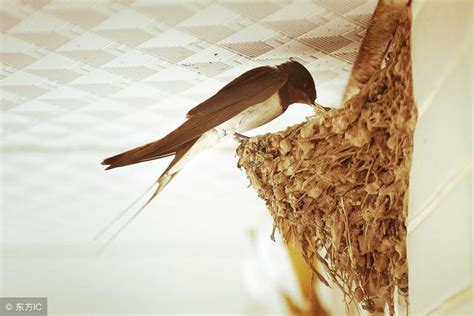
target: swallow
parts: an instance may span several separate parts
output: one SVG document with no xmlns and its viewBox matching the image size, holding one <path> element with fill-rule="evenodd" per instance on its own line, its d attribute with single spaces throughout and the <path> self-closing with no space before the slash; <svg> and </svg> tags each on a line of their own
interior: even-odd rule
<svg viewBox="0 0 474 316">
<path fill-rule="evenodd" d="M 263 66 L 247 71 L 232 81 L 208 99 L 199 104 L 188 112 L 186 116 L 187 120 L 177 128 L 162 138 L 103 160 L 102 164 L 107 166 L 107 170 L 171 156 L 175 157 L 157 181 L 158 186 L 152 197 L 148 200 L 147 204 L 179 173 L 188 161 L 201 152 L 212 147 L 230 136 L 237 135 L 260 126 L 271 121 L 285 112 L 289 105 L 297 102 L 314 106 L 317 95 L 315 86 L 312 76 L 306 68 L 298 62 L 292 60 L 276 66 Z"/>
<path fill-rule="evenodd" d="M 186 163 L 201 152 L 232 136 L 243 137 L 240 133 L 256 128 L 271 121 L 285 112 L 289 105 L 296 103 L 301 103 L 322 108 L 314 102 L 317 96 L 315 84 L 311 75 L 305 67 L 293 59 L 285 63 L 275 66 L 263 66 L 247 71 L 232 81 L 208 99 L 191 109 L 186 115 L 187 119 L 183 124 L 160 139 L 103 160 L 102 164 L 107 166 L 107 170 L 171 156 L 175 157 L 158 179 L 142 196 L 121 212 L 94 237 L 95 241 L 110 228 L 158 182 L 158 187 L 144 205 L 123 225 L 112 236 L 101 249 L 100 253 L 112 242 L 165 187 L 182 169 Z"/>
</svg>

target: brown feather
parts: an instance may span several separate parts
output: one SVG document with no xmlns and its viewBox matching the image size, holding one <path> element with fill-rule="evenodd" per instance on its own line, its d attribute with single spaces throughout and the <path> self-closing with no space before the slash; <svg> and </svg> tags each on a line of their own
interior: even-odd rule
<svg viewBox="0 0 474 316">
<path fill-rule="evenodd" d="M 188 114 L 190 115 L 189 119 L 176 129 L 161 139 L 128 151 L 118 155 L 105 159 L 102 164 L 109 165 L 106 170 L 114 168 L 165 157 L 176 153 L 180 146 L 191 141 L 196 140 L 203 134 L 228 120 L 251 106 L 264 101 L 270 97 L 282 87 L 286 82 L 287 78 L 287 74 L 281 71 L 271 67 L 260 67 L 245 73 L 230 83 L 222 89 L 215 95 L 194 108 Z"/>
<path fill-rule="evenodd" d="M 259 94 L 260 90 L 276 84 L 282 86 L 287 80 L 287 73 L 272 67 L 266 66 L 255 68 L 246 72 L 232 81 L 221 89 L 213 96 L 191 109 L 187 114 L 188 118 L 195 115 L 205 116 L 242 101 L 251 98 Z M 268 96 L 260 101 L 264 101 Z M 260 102 L 252 102 L 255 104 Z"/>
<path fill-rule="evenodd" d="M 157 147 L 160 140 L 158 140 L 130 150 L 114 156 L 107 158 L 103 160 L 102 165 L 108 165 L 107 170 L 114 168 L 152 160 L 167 157 L 177 153 L 171 149 L 167 152 L 163 152 L 161 155 L 149 156 L 143 153 L 152 151 Z M 141 155 L 141 159 L 136 157 L 140 157 Z"/>
</svg>

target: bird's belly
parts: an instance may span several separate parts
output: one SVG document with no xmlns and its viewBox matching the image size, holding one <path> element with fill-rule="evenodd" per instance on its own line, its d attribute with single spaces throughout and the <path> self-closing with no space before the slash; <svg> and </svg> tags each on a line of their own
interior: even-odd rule
<svg viewBox="0 0 474 316">
<path fill-rule="evenodd" d="M 253 105 L 229 120 L 203 134 L 182 158 L 169 172 L 172 173 L 179 171 L 189 159 L 204 150 L 211 148 L 224 139 L 232 136 L 236 133 L 244 132 L 262 125 L 272 120 L 278 116 L 283 112 L 278 94 L 277 92 L 272 97 L 261 103 Z"/>
<path fill-rule="evenodd" d="M 235 133 L 244 132 L 260 126 L 274 119 L 282 113 L 282 109 L 278 93 L 277 93 L 264 102 L 252 106 L 208 132 L 213 132 L 218 134 L 219 140 L 231 136 Z"/>
</svg>

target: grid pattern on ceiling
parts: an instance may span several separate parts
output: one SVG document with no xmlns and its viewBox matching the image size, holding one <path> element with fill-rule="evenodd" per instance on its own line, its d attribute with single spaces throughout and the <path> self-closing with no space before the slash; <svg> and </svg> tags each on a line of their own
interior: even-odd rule
<svg viewBox="0 0 474 316">
<path fill-rule="evenodd" d="M 120 308 L 136 312 L 136 305 L 155 312 L 190 312 L 181 306 L 194 307 L 203 312 L 222 312 L 222 305 L 240 314 L 248 302 L 240 281 L 240 265 L 244 252 L 243 236 L 255 219 L 259 205 L 257 196 L 246 187 L 230 151 L 216 150 L 199 162 L 199 168 L 189 167 L 114 243 L 102 262 L 91 256 L 101 244 L 91 242 L 92 237 L 161 173 L 167 160 L 106 172 L 99 163 L 105 157 L 158 138 L 182 122 L 188 110 L 244 71 L 262 64 L 276 64 L 292 56 L 306 65 L 317 81 L 318 99 L 328 92 L 335 93 L 343 89 L 375 2 L 355 1 L 285 1 L 235 2 L 200 1 L 179 3 L 175 1 L 96 1 L 0 0 L 0 40 L 1 154 L 0 167 L 1 249 L 5 259 L 5 293 L 22 293 L 26 289 L 55 298 L 54 308 L 60 312 L 71 310 L 71 298 L 81 296 L 86 303 L 77 308 L 84 313 L 121 312 Z M 73 284 L 66 289 L 51 281 L 57 279 Z M 285 127 L 292 110 L 282 118 Z M 173 290 L 176 284 L 186 284 L 178 291 Z M 85 288 L 98 289 L 87 294 Z"/>
<path fill-rule="evenodd" d="M 156 111 L 158 105 L 168 118 L 182 114 L 182 107 L 190 107 L 242 72 L 261 64 L 277 64 L 292 57 L 306 65 L 317 80 L 318 88 L 344 85 L 338 78 L 347 76 L 375 5 L 375 1 L 295 1 L 225 2 L 203 1 L 187 3 L 121 0 L 104 2 L 96 1 L 68 1 L 24 0 L 20 1 L 2 1 L 0 8 L 0 27 L 2 31 L 0 55 L 2 65 L 0 75 L 3 145 L 19 144 L 18 134 L 28 136 L 27 145 L 34 145 L 47 136 L 63 137 L 70 124 L 92 133 L 101 133 L 94 129 L 100 121 L 113 121 L 133 111 Z M 75 118 L 61 119 L 73 113 L 77 114 Z"/>
</svg>

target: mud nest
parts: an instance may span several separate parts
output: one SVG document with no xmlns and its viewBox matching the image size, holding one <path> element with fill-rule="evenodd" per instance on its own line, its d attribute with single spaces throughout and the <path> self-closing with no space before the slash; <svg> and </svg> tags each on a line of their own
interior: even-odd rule
<svg viewBox="0 0 474 316">
<path fill-rule="evenodd" d="M 381 312 L 387 303 L 393 314 L 396 290 L 406 297 L 408 292 L 408 276 L 406 250 L 406 225 L 409 176 L 417 112 L 413 101 L 410 48 L 410 20 L 408 15 L 406 21 L 397 28 L 385 60 L 383 68 L 376 72 L 367 84 L 340 109 L 317 110 L 314 117 L 303 123 L 290 127 L 283 131 L 243 140 L 237 150 L 239 158 L 238 166 L 244 168 L 252 185 L 266 202 L 274 221 L 274 225 L 285 239 L 295 241 L 300 245 L 306 262 L 320 278 L 324 278 L 314 267 L 320 261 L 330 279 L 343 291 L 349 300 L 359 302 L 363 308 L 371 312 Z"/>
</svg>

